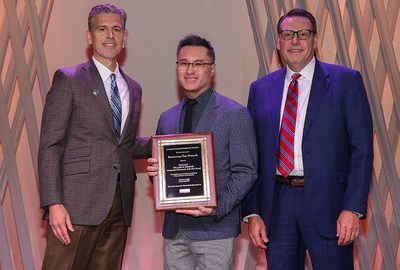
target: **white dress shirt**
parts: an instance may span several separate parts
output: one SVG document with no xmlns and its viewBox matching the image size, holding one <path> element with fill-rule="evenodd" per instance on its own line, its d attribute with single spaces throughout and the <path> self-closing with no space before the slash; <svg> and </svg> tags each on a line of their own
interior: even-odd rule
<svg viewBox="0 0 400 270">
<path fill-rule="evenodd" d="M 295 176 L 304 176 L 302 153 L 302 141 L 304 126 L 306 115 L 310 94 L 312 81 L 314 73 L 315 65 L 315 56 L 300 72 L 301 76 L 298 80 L 298 103 L 296 125 L 295 131 L 294 146 L 294 160 L 295 158 L 294 170 L 289 174 Z M 280 121 L 282 121 L 282 118 L 288 90 L 289 85 L 292 80 L 292 76 L 295 72 L 291 70 L 288 66 L 287 68 L 281 104 L 281 108 Z"/>
<path fill-rule="evenodd" d="M 107 96 L 111 105 L 111 80 L 110 76 L 113 72 L 116 76 L 116 80 L 119 93 L 121 99 L 122 109 L 121 130 L 121 134 L 122 134 L 124 127 L 129 110 L 130 101 L 130 97 L 127 83 L 124 78 L 120 72 L 118 62 L 114 72 L 111 71 L 93 57 L 92 58 L 98 70 L 103 81 Z"/>
</svg>

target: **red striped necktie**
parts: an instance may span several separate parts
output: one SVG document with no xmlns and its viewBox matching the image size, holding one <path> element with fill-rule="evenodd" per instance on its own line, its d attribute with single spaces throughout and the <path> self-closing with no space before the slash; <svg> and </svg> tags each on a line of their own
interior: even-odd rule
<svg viewBox="0 0 400 270">
<path fill-rule="evenodd" d="M 292 80 L 289 85 L 283 114 L 282 119 L 280 135 L 279 146 L 279 152 L 278 171 L 283 175 L 281 176 L 287 177 L 294 168 L 294 141 L 296 122 L 297 117 L 298 97 L 298 79 L 302 75 L 298 73 L 294 73 L 292 76 Z"/>
</svg>

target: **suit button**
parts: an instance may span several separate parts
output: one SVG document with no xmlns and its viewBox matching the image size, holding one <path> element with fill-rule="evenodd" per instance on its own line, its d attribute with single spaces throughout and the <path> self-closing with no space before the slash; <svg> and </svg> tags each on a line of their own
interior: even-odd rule
<svg viewBox="0 0 400 270">
<path fill-rule="evenodd" d="M 115 169 L 119 169 L 119 164 L 118 166 L 117 164 L 112 167 Z"/>
</svg>

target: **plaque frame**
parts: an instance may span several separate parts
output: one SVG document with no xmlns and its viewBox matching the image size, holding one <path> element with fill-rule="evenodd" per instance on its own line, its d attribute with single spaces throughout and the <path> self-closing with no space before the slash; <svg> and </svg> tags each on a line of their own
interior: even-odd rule
<svg viewBox="0 0 400 270">
<path fill-rule="evenodd" d="M 207 207 L 217 208 L 217 204 L 215 180 L 215 172 L 214 153 L 213 136 L 212 132 L 204 132 L 200 133 L 188 133 L 182 134 L 160 135 L 152 136 L 152 156 L 158 160 L 158 175 L 153 178 L 153 182 L 155 206 L 155 211 L 167 211 L 179 209 L 194 209 L 201 205 Z M 191 195 L 191 184 L 190 176 L 198 178 L 201 176 L 201 183 L 197 183 L 197 190 L 204 193 Z M 191 156 L 197 156 L 193 159 L 199 159 L 198 154 L 200 154 L 201 164 L 190 165 Z M 177 162 L 173 159 L 178 159 L 178 165 L 171 168 L 166 168 L 166 163 Z M 168 185 L 167 180 L 171 182 L 171 177 L 175 181 L 185 181 L 185 183 L 179 183 L 175 185 Z M 169 195 L 167 194 L 169 190 L 175 190 L 178 189 L 179 196 L 175 194 Z M 166 151 L 170 151 L 173 156 L 165 155 Z M 181 179 L 178 177 L 186 177 Z M 189 154 L 194 151 L 194 154 Z"/>
</svg>

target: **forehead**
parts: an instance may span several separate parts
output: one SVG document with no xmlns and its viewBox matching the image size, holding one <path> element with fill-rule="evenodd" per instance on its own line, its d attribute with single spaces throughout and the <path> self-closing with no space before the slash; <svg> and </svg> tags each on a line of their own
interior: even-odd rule
<svg viewBox="0 0 400 270">
<path fill-rule="evenodd" d="M 123 26 L 123 22 L 121 17 L 117 14 L 113 13 L 101 13 L 103 14 L 99 14 L 94 17 L 94 26 L 109 25 L 122 27 Z"/>
<path fill-rule="evenodd" d="M 185 46 L 180 49 L 178 56 L 179 59 L 204 59 L 209 58 L 207 48 L 206 48 L 202 46 Z"/>
<path fill-rule="evenodd" d="M 283 20 L 280 26 L 280 29 L 285 30 L 294 30 L 307 29 L 311 29 L 312 25 L 309 19 L 302 17 L 297 16 L 295 17 L 288 17 Z"/>
</svg>

